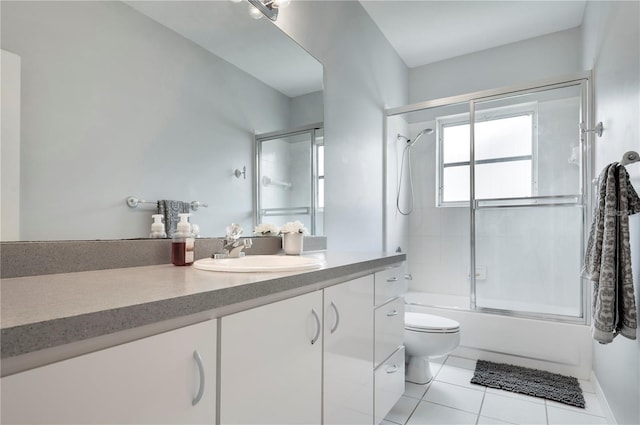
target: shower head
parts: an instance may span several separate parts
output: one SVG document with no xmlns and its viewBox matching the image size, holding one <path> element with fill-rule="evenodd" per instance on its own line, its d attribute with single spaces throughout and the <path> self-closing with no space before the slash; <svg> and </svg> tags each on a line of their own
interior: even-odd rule
<svg viewBox="0 0 640 425">
<path fill-rule="evenodd" d="M 426 134 L 432 134 L 434 130 L 430 128 L 425 128 L 417 134 L 415 138 L 412 140 L 407 139 L 407 142 L 409 146 L 413 146 L 418 140 L 421 137 Z"/>
</svg>

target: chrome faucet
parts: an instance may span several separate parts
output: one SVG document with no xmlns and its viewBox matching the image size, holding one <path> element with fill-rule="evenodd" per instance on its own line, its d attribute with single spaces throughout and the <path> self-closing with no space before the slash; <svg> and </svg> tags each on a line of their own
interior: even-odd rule
<svg viewBox="0 0 640 425">
<path fill-rule="evenodd" d="M 242 251 L 246 248 L 251 248 L 252 244 L 252 240 L 250 239 L 245 239 L 241 241 L 238 241 L 239 245 L 233 247 L 229 250 L 227 254 L 229 258 L 237 258 L 245 256 L 245 252 Z"/>
<path fill-rule="evenodd" d="M 246 239 L 240 240 L 243 230 L 241 226 L 235 223 L 233 223 L 226 227 L 226 235 L 223 241 L 223 252 L 214 254 L 213 258 L 238 258 L 246 255 L 242 251 L 246 248 L 251 248 L 252 244 L 252 240 L 248 238 Z"/>
</svg>

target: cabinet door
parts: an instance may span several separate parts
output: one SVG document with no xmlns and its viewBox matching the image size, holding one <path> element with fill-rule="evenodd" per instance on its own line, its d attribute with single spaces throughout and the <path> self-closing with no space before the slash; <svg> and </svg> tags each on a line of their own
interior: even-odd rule
<svg viewBox="0 0 640 425">
<path fill-rule="evenodd" d="M 373 294 L 374 282 L 373 275 L 371 275 L 324 289 L 324 308 L 325 314 L 324 339 L 324 424 L 373 424 L 373 347 L 374 343 L 373 314 Z"/>
<path fill-rule="evenodd" d="M 212 320 L 92 353 L 2 378 L 2 423 L 54 423 L 61 424 L 80 423 L 84 424 L 105 423 L 206 423 L 211 424 L 215 423 L 216 381 L 216 321 Z M 192 403 L 202 387 L 204 393 L 196 405 Z M 198 353 L 201 366 L 194 356 L 194 352 Z"/>
<path fill-rule="evenodd" d="M 318 291 L 226 316 L 221 319 L 220 420 L 221 424 L 320 424 L 321 418 L 322 308 L 322 292 Z"/>
</svg>

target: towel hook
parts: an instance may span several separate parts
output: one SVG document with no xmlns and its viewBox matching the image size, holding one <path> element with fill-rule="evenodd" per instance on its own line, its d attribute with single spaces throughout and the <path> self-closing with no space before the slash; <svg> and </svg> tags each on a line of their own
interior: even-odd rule
<svg viewBox="0 0 640 425">
<path fill-rule="evenodd" d="M 603 131 L 603 122 L 598 122 L 595 128 L 591 129 L 586 128 L 586 124 L 585 123 L 581 123 L 580 125 L 580 129 L 583 134 L 588 132 L 592 132 L 599 136 L 597 137 L 602 137 Z"/>
<path fill-rule="evenodd" d="M 640 155 L 635 151 L 628 151 L 624 153 L 622 158 L 620 162 L 620 165 L 628 165 L 632 163 L 639 162 L 640 162 Z"/>
<path fill-rule="evenodd" d="M 242 172 L 240 169 L 236 169 L 234 172 L 235 177 L 239 179 L 241 175 L 242 176 L 243 176 L 245 180 L 246 178 L 246 166 L 243 166 Z"/>
</svg>

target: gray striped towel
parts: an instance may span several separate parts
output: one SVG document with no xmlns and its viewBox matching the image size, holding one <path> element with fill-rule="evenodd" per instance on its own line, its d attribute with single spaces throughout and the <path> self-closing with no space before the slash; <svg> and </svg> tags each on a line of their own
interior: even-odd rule
<svg viewBox="0 0 640 425">
<path fill-rule="evenodd" d="M 592 225 L 581 276 L 593 282 L 592 337 L 602 344 L 611 342 L 616 335 L 621 334 L 630 339 L 636 339 L 637 319 L 631 264 L 631 253 L 629 239 L 629 216 L 640 212 L 640 199 L 629 180 L 629 175 L 625 168 L 617 163 L 613 163 L 604 168 L 599 177 Z"/>
</svg>

